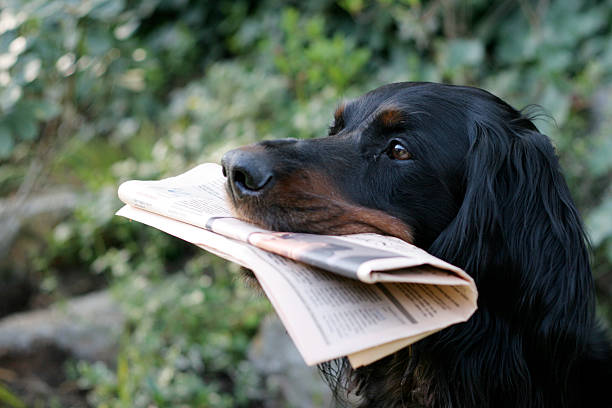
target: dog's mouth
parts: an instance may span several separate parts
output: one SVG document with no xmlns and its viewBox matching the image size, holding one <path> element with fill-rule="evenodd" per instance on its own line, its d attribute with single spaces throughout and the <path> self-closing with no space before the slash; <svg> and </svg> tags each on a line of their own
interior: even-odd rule
<svg viewBox="0 0 612 408">
<path fill-rule="evenodd" d="M 302 171 L 298 174 L 278 180 L 269 188 L 259 194 L 238 197 L 233 194 L 229 179 L 226 188 L 234 214 L 240 219 L 270 230 L 333 235 L 344 235 L 362 233 L 374 233 L 393 236 L 413 244 L 412 229 L 399 219 L 382 211 L 353 204 L 343 198 L 331 184 L 324 179 L 320 174 Z"/>
</svg>

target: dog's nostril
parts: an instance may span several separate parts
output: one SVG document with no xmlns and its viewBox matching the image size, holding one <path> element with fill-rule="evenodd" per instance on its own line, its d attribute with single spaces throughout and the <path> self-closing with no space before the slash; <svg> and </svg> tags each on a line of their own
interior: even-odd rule
<svg viewBox="0 0 612 408">
<path fill-rule="evenodd" d="M 265 156 L 263 151 L 256 151 L 246 148 L 240 148 L 227 152 L 221 160 L 222 167 L 227 179 L 228 186 L 231 190 L 234 198 L 242 198 L 246 196 L 255 196 L 261 193 L 272 184 L 273 176 L 273 170 L 269 159 Z"/>
<path fill-rule="evenodd" d="M 232 181 L 239 193 L 255 193 L 261 191 L 268 184 L 272 177 L 270 173 L 263 171 L 259 171 L 249 172 L 248 170 L 234 167 Z"/>
<path fill-rule="evenodd" d="M 234 184 L 238 186 L 242 189 L 246 188 L 249 189 L 253 190 L 252 183 L 253 185 L 252 181 L 243 170 L 238 169 L 234 169 L 234 173 L 232 179 Z"/>
</svg>

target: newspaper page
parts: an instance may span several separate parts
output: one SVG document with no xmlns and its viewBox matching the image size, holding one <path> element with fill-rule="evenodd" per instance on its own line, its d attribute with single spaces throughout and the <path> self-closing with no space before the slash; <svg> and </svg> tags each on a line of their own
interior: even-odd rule
<svg viewBox="0 0 612 408">
<path fill-rule="evenodd" d="M 396 238 L 372 234 L 350 238 L 298 233 L 268 231 L 232 217 L 225 193 L 225 179 L 219 165 L 207 162 L 181 175 L 157 181 L 128 181 L 119 186 L 119 198 L 126 204 L 200 227 L 236 240 L 249 243 L 262 249 L 348 277 L 366 282 L 405 282 L 471 286 L 475 293 L 473 281 L 464 271 Z"/>
<path fill-rule="evenodd" d="M 248 268 L 252 270 L 307 364 L 312 365 L 347 355 L 353 367 L 366 365 L 445 327 L 468 319 L 476 308 L 476 293 L 470 285 L 441 285 L 417 283 L 397 283 L 383 282 L 368 284 L 301 263 L 260 249 L 236 239 L 226 237 L 196 226 L 127 205 L 120 209 L 117 214 L 159 229 Z M 360 234 L 343 238 L 344 242 L 370 242 L 377 237 L 372 234 Z M 386 244 L 390 251 L 402 241 Z M 378 246 L 383 245 L 376 239 Z"/>
</svg>

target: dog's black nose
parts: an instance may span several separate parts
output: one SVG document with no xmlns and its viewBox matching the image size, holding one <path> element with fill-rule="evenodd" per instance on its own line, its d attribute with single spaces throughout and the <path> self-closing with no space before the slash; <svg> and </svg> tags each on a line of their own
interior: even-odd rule
<svg viewBox="0 0 612 408">
<path fill-rule="evenodd" d="M 223 173 L 227 178 L 227 182 L 233 193 L 235 198 L 241 198 L 245 196 L 254 196 L 261 193 L 270 185 L 273 178 L 272 168 L 270 162 L 266 159 L 262 153 L 244 148 L 239 148 L 228 152 L 222 157 L 221 164 L 223 169 Z"/>
</svg>

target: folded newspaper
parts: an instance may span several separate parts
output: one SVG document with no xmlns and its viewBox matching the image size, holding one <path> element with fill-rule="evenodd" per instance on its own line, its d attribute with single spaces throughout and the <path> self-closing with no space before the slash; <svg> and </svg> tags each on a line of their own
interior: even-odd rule
<svg viewBox="0 0 612 408">
<path fill-rule="evenodd" d="M 219 165 L 210 163 L 200 165 L 179 176 L 153 181 L 128 180 L 119 187 L 119 198 L 126 204 L 116 214 L 146 224 L 194 244 L 208 251 L 252 270 L 307 364 L 311 365 L 346 356 L 354 368 L 369 364 L 446 327 L 467 320 L 476 310 L 477 291 L 473 281 L 464 271 L 439 259 L 416 247 L 396 238 L 369 233 L 344 236 L 333 236 L 286 232 L 272 232 L 234 218 L 225 195 L 225 179 Z"/>
</svg>

